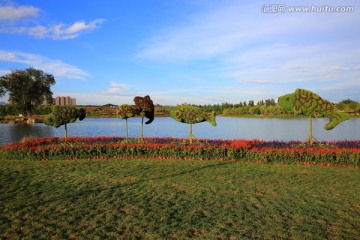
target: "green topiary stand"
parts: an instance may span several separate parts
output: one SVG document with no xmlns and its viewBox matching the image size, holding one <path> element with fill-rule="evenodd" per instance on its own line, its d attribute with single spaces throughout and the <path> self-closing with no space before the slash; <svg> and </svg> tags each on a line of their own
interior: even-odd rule
<svg viewBox="0 0 360 240">
<path fill-rule="evenodd" d="M 64 138 L 66 143 L 67 141 L 67 124 L 75 122 L 78 118 L 81 122 L 86 116 L 86 110 L 83 108 L 78 108 L 66 106 L 54 106 L 52 112 L 45 117 L 44 121 L 46 125 L 53 126 L 57 128 L 61 126 L 62 125 L 64 125 Z"/>
<path fill-rule="evenodd" d="M 328 101 L 323 99 L 318 95 L 310 91 L 303 89 L 298 89 L 293 93 L 284 95 L 278 98 L 278 104 L 286 109 L 291 110 L 300 115 L 310 116 L 309 139 L 309 144 L 312 145 L 313 141 L 316 140 L 313 136 L 312 131 L 312 118 L 318 118 L 325 117 L 330 119 L 329 123 L 324 126 L 324 129 L 331 130 L 339 124 L 344 121 L 349 119 L 349 116 L 346 114 L 338 111 L 332 103 Z"/>
<path fill-rule="evenodd" d="M 205 121 L 209 122 L 212 126 L 216 126 L 215 112 L 214 111 L 209 113 L 201 111 L 201 109 L 197 107 L 188 105 L 181 105 L 171 112 L 171 117 L 175 119 L 177 121 L 183 123 L 190 124 L 190 130 L 189 134 L 187 138 L 189 139 L 190 143 L 192 143 L 192 140 L 197 138 L 193 135 L 192 129 L 192 125 L 198 123 L 205 122 Z"/>
</svg>

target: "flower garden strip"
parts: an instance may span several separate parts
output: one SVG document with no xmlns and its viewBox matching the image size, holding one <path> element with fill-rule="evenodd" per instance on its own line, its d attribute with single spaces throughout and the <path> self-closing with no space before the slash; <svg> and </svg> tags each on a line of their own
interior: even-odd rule
<svg viewBox="0 0 360 240">
<path fill-rule="evenodd" d="M 129 158 L 146 157 L 160 159 L 199 160 L 242 161 L 252 161 L 268 163 L 316 165 L 325 166 L 348 166 L 359 168 L 360 164 L 360 141 L 317 142 L 310 147 L 305 143 L 296 141 L 288 142 L 272 141 L 250 140 L 218 140 L 200 139 L 195 141 L 190 145 L 186 139 L 168 138 L 156 138 L 126 139 L 118 137 L 73 137 L 68 139 L 68 143 L 63 143 L 63 138 L 42 138 L 30 141 L 5 145 L 0 148 L 0 156 L 7 159 L 42 160 L 64 159 L 62 160 L 81 159 Z"/>
</svg>

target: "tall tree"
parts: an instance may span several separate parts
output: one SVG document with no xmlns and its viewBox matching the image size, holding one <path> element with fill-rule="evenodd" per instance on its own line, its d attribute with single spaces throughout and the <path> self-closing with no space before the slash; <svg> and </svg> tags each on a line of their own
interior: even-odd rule
<svg viewBox="0 0 360 240">
<path fill-rule="evenodd" d="M 52 102 L 52 92 L 50 87 L 55 84 L 55 80 L 53 75 L 45 73 L 41 70 L 33 68 L 28 68 L 24 70 L 15 70 L 8 74 L 0 77 L 0 96 L 2 96 L 8 92 L 9 94 L 9 103 L 14 104 L 23 116 L 27 116 L 30 112 L 31 114 L 35 108 L 40 105 L 45 101 L 49 104 L 53 103 Z"/>
</svg>

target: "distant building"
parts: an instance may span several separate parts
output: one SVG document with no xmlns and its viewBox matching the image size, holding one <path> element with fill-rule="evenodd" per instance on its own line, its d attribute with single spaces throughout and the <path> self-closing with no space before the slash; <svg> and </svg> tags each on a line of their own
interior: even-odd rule
<svg viewBox="0 0 360 240">
<path fill-rule="evenodd" d="M 61 97 L 59 96 L 54 98 L 54 104 L 59 106 L 63 106 L 67 105 L 74 106 L 76 105 L 76 98 L 72 98 L 68 96 L 67 97 L 61 96 Z"/>
</svg>

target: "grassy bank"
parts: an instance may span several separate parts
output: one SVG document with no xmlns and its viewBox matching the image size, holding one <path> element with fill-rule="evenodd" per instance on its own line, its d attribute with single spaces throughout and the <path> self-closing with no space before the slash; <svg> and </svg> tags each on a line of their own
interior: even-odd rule
<svg viewBox="0 0 360 240">
<path fill-rule="evenodd" d="M 243 162 L 191 161 L 136 159 L 121 160 L 117 159 L 63 161 L 23 161 L 2 159 L 0 165 L 0 239 L 82 239 L 112 239 L 217 239 L 357 239 L 360 235 L 360 201 L 358 188 L 360 184 L 360 170 L 345 168 L 323 168 L 315 166 L 280 165 L 260 164 Z"/>
</svg>

